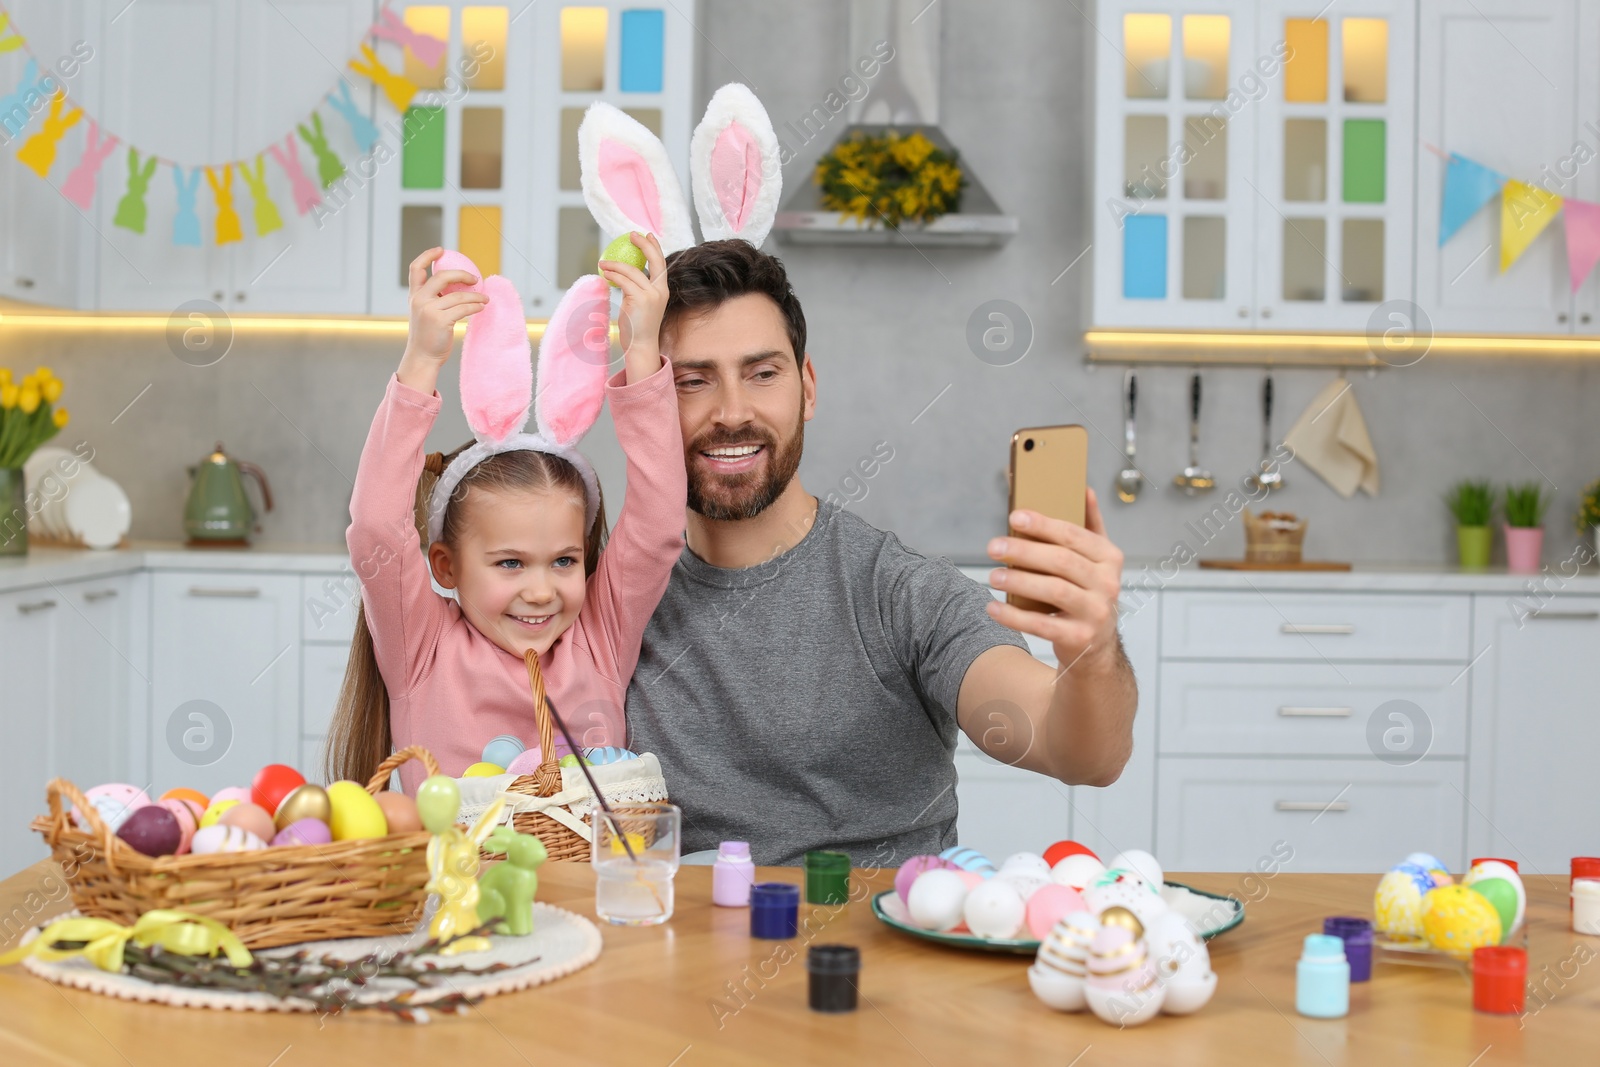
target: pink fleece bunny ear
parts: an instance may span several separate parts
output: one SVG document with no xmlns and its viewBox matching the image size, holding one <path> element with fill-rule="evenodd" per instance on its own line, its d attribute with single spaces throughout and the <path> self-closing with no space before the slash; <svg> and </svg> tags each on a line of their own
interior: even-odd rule
<svg viewBox="0 0 1600 1067">
<path fill-rule="evenodd" d="M 581 277 L 569 289 L 551 317 L 540 342 L 535 410 L 538 428 L 546 439 L 561 445 L 574 445 L 594 423 L 602 406 L 610 356 L 609 325 L 609 284 L 599 274 Z"/>
<path fill-rule="evenodd" d="M 533 388 L 531 353 L 521 299 L 510 280 L 494 274 L 473 285 L 454 284 L 444 289 L 445 293 L 468 289 L 484 293 L 489 299 L 487 305 L 468 320 L 460 371 L 461 402 L 469 426 L 479 440 L 500 445 L 522 429 L 528 419 Z M 463 270 L 481 278 L 476 266 L 461 253 L 448 250 L 435 261 L 433 270 Z"/>
<path fill-rule="evenodd" d="M 688 206 L 675 171 L 660 140 L 644 126 L 612 105 L 597 101 L 590 106 L 578 131 L 580 167 L 585 202 L 607 240 L 633 230 L 656 234 L 666 255 L 694 244 Z"/>
<path fill-rule="evenodd" d="M 690 167 L 695 206 L 705 241 L 739 237 L 759 247 L 772 229 L 781 196 L 781 164 L 778 144 L 768 114 L 754 93 L 744 84 L 730 83 L 716 91 L 692 136 Z"/>
</svg>

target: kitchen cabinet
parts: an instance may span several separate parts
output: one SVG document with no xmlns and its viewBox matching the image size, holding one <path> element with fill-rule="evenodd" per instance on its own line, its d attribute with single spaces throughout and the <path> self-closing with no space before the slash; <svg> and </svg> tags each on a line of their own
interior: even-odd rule
<svg viewBox="0 0 1600 1067">
<path fill-rule="evenodd" d="M 461 250 L 486 274 L 501 273 L 515 284 L 531 317 L 547 317 L 568 285 L 594 270 L 603 244 L 581 197 L 576 132 L 586 107 L 603 99 L 630 114 L 662 138 L 687 196 L 689 138 L 696 116 L 691 114 L 696 34 L 690 19 L 638 0 L 593 0 L 577 7 L 538 3 L 528 8 L 486 7 L 472 0 L 448 0 L 407 8 L 402 15 L 412 27 L 450 40 L 443 67 L 431 71 L 408 59 L 407 73 L 426 89 L 405 115 L 403 142 L 393 163 L 379 169 L 373 182 L 374 208 L 370 305 L 375 314 L 405 314 L 408 306 L 407 265 L 434 244 Z"/>
<path fill-rule="evenodd" d="M 1575 153 L 1582 144 L 1591 160 L 1600 147 L 1595 128 L 1582 125 L 1600 118 L 1600 79 L 1591 58 L 1600 41 L 1600 11 L 1578 0 L 1430 0 L 1420 6 L 1418 80 L 1420 90 L 1417 218 L 1417 302 L 1439 332 L 1591 333 L 1599 284 L 1592 276 L 1581 290 L 1582 311 L 1575 318 L 1561 220 L 1551 222 L 1506 273 L 1499 268 L 1501 209 L 1499 196 L 1483 207 L 1441 247 L 1438 238 L 1447 153 L 1456 152 L 1511 177 L 1532 183 L 1552 179 L 1551 192 L 1600 200 L 1600 181 Z"/>
<path fill-rule="evenodd" d="M 47 108 L 16 136 L 0 133 L 9 142 L 0 147 L 0 218 L 5 239 L 0 242 L 0 297 L 44 305 L 75 307 L 93 306 L 94 292 L 92 267 L 97 239 L 83 212 L 59 191 L 78 155 L 72 147 L 62 151 L 45 180 L 17 159 L 16 152 L 42 125 Z M 57 78 L 76 104 L 93 109 L 99 108 L 99 62 L 104 55 L 90 43 L 89 14 L 84 0 L 11 0 L 7 5 L 14 32 L 23 32 L 45 71 Z M 20 82 L 27 59 L 21 49 L 0 56 L 0 83 L 8 94 Z M 80 134 L 68 134 L 67 142 L 75 145 Z"/>
<path fill-rule="evenodd" d="M 149 186 L 144 234 L 114 225 L 128 177 L 127 150 L 120 147 L 102 169 L 96 226 L 104 241 L 99 257 L 98 308 L 168 312 L 191 300 L 205 300 L 227 311 L 365 312 L 371 199 L 358 176 L 361 162 L 344 120 L 323 99 L 340 77 L 349 81 L 358 108 L 374 117 L 374 89 L 343 66 L 376 14 L 373 0 L 246 0 L 219 5 L 203 0 L 142 0 L 137 5 L 101 4 L 100 41 L 105 84 L 102 123 L 128 143 L 162 158 Z M 331 145 L 347 167 L 347 177 L 323 192 L 324 207 L 298 215 L 287 179 L 269 154 L 264 172 L 283 227 L 263 238 L 256 233 L 251 196 L 237 167 L 233 171 L 233 198 L 245 239 L 218 246 L 215 199 L 204 176 L 198 186 L 201 247 L 173 245 L 173 224 L 179 207 L 172 160 L 187 168 L 264 152 L 316 108 L 322 115 Z M 296 134 L 302 165 L 315 176 L 315 158 Z"/>
<path fill-rule="evenodd" d="M 9 765 L 0 779 L 0 875 L 8 875 L 48 855 L 40 837 L 27 827 L 32 817 L 45 811 L 46 784 L 54 775 L 54 747 L 51 724 L 60 684 L 55 667 L 62 650 L 61 597 L 48 587 L 0 595 L 0 651 L 4 668 L 4 729 Z"/>
<path fill-rule="evenodd" d="M 247 784 L 257 769 L 270 762 L 296 762 L 299 757 L 301 579 L 293 574 L 196 570 L 157 572 L 153 577 L 151 597 L 151 779 L 162 789 L 182 784 L 209 794 L 226 786 Z"/>
<path fill-rule="evenodd" d="M 1595 774 L 1594 755 L 1600 748 L 1600 719 L 1595 712 L 1600 684 L 1600 596 L 1476 596 L 1474 634 L 1475 662 L 1471 672 L 1473 772 L 1469 789 L 1468 847 L 1471 854 L 1507 857 L 1518 861 L 1523 872 L 1565 876 L 1571 856 L 1600 854 L 1600 779 Z"/>
<path fill-rule="evenodd" d="M 1100 326 L 1363 330 L 1381 302 L 1411 296 L 1415 101 L 1409 70 L 1415 51 L 1415 6 L 1413 0 L 1369 0 L 1326 17 L 1326 5 L 1291 0 L 1164 1 L 1101 0 L 1096 66 L 1094 323 Z"/>
</svg>

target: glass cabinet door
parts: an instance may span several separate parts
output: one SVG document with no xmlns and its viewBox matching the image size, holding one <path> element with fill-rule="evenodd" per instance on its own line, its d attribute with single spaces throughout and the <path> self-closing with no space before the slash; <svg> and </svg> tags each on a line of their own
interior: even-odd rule
<svg viewBox="0 0 1600 1067">
<path fill-rule="evenodd" d="M 1258 327 L 1293 329 L 1363 329 L 1384 301 L 1411 298 L 1412 242 L 1411 192 L 1415 153 L 1411 57 L 1414 53 L 1414 6 L 1404 0 L 1365 0 L 1353 5 L 1260 0 L 1256 51 L 1283 57 L 1281 75 L 1268 80 L 1260 109 L 1254 203 L 1259 252 L 1255 311 Z"/>
<path fill-rule="evenodd" d="M 1096 87 L 1095 324 L 1101 326 L 1240 327 L 1253 320 L 1252 215 L 1248 182 L 1254 141 L 1252 106 L 1243 87 L 1254 35 L 1253 5 L 1231 1 L 1150 3 L 1120 0 L 1100 4 L 1100 37 Z"/>
</svg>

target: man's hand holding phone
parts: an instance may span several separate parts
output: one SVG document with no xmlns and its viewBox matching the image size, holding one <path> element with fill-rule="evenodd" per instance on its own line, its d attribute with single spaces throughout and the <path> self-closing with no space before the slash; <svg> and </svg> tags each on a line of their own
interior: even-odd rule
<svg viewBox="0 0 1600 1067">
<path fill-rule="evenodd" d="M 1118 648 L 1116 609 L 1124 554 L 1107 536 L 1095 491 L 1088 489 L 1084 527 L 1028 509 L 1013 511 L 1009 519 L 1014 535 L 992 539 L 987 547 L 990 557 L 1005 566 L 990 573 L 992 587 L 1048 606 L 1049 614 L 995 601 L 987 605 L 990 615 L 1005 626 L 1050 641 L 1063 671 L 1086 655 L 1115 655 Z"/>
</svg>

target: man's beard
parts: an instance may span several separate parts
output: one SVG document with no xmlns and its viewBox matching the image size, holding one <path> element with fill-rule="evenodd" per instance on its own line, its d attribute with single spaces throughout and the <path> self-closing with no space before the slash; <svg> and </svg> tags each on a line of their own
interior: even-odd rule
<svg viewBox="0 0 1600 1067">
<path fill-rule="evenodd" d="M 782 446 L 766 430 L 756 429 L 714 431 L 698 439 L 688 451 L 687 461 L 688 477 L 687 505 L 690 509 L 708 519 L 718 521 L 737 521 L 755 517 L 772 505 L 797 473 L 803 451 L 804 419 L 802 414 L 789 441 Z M 765 476 L 758 470 L 729 475 L 703 471 L 699 452 L 713 448 L 752 443 L 760 445 L 769 458 L 765 465 Z"/>
</svg>

